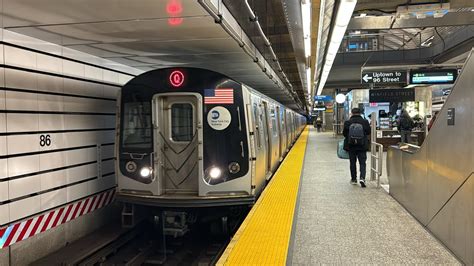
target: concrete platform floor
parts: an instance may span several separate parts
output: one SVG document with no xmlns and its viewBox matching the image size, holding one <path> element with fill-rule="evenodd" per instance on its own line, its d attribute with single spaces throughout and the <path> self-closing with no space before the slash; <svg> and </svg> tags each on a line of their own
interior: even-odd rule
<svg viewBox="0 0 474 266">
<path fill-rule="evenodd" d="M 442 245 L 396 201 L 382 189 L 376 189 L 376 183 L 369 183 L 366 189 L 350 184 L 349 160 L 340 160 L 336 154 L 337 139 L 333 137 L 332 133 L 318 133 L 311 127 L 307 147 L 297 214 L 294 240 L 288 262 L 294 265 L 339 264 L 441 264 L 459 265 L 459 261 Z"/>
</svg>

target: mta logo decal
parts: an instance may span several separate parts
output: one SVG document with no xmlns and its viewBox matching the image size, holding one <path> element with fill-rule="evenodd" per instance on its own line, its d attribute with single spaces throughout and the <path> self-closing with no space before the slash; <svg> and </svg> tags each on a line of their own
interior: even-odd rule
<svg viewBox="0 0 474 266">
<path fill-rule="evenodd" d="M 211 114 L 212 119 L 218 119 L 220 116 L 219 112 L 217 111 L 212 111 Z"/>
</svg>

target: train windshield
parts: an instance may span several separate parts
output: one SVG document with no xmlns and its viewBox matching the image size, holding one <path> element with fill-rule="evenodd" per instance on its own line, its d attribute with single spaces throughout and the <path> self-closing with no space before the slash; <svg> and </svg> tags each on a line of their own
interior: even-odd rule
<svg viewBox="0 0 474 266">
<path fill-rule="evenodd" d="M 151 106 L 151 102 L 129 102 L 124 104 L 123 113 L 122 132 L 123 136 L 122 141 L 122 147 L 132 149 L 151 149 L 152 147 Z"/>
</svg>

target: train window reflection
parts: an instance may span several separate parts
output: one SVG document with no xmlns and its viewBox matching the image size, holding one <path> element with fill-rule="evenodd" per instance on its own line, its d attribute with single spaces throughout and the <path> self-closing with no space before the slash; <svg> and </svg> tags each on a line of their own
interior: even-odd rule
<svg viewBox="0 0 474 266">
<path fill-rule="evenodd" d="M 122 145 L 125 148 L 139 148 L 137 149 L 151 148 L 152 144 L 151 123 L 151 102 L 130 102 L 124 104 L 124 111 L 122 130 L 123 134 Z"/>
<path fill-rule="evenodd" d="M 191 104 L 185 103 L 176 103 L 171 106 L 171 137 L 173 141 L 180 141 L 182 142 L 191 141 L 193 137 L 193 108 Z"/>
</svg>

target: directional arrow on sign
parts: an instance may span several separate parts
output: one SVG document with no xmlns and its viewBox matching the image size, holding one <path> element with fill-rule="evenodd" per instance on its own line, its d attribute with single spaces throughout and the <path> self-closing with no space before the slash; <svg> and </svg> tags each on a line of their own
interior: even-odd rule
<svg viewBox="0 0 474 266">
<path fill-rule="evenodd" d="M 363 79 L 366 83 L 367 82 L 373 78 L 371 77 L 367 74 L 366 73 L 363 77 Z"/>
</svg>

